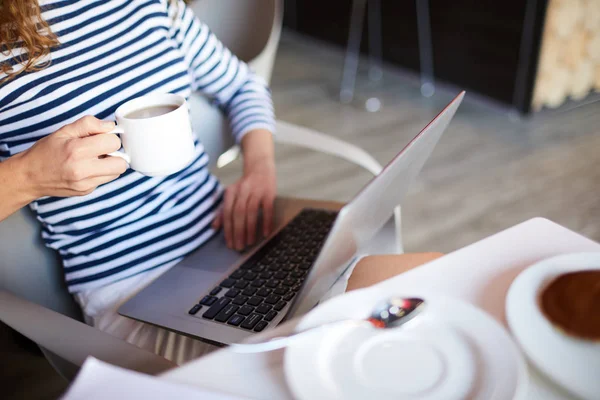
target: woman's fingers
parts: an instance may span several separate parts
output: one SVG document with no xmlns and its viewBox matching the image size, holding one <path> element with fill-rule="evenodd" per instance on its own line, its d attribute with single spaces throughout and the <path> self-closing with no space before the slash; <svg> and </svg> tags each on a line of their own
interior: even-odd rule
<svg viewBox="0 0 600 400">
<path fill-rule="evenodd" d="M 222 227 L 223 223 L 223 210 L 222 208 L 217 211 L 214 221 L 213 219 L 212 227 L 214 230 L 218 230 Z"/>
<path fill-rule="evenodd" d="M 218 229 L 221 225 L 224 230 L 227 246 L 241 251 L 247 246 L 253 245 L 256 242 L 259 213 L 260 208 L 263 212 L 263 236 L 269 236 L 272 230 L 274 214 L 274 191 L 270 190 L 268 185 L 252 184 L 248 181 L 239 181 L 239 182 L 227 188 L 225 193 L 223 206 L 220 215 L 218 215 L 213 223 L 213 228 Z"/>
<path fill-rule="evenodd" d="M 273 226 L 274 204 L 275 196 L 269 192 L 268 194 L 264 195 L 262 199 L 263 221 L 263 234 L 265 237 L 271 234 Z"/>
<path fill-rule="evenodd" d="M 75 138 L 83 138 L 91 135 L 109 132 L 115 128 L 115 123 L 111 121 L 102 121 L 90 115 L 87 115 L 70 124 L 64 126 L 58 132 L 62 135 L 66 135 Z"/>
<path fill-rule="evenodd" d="M 121 175 L 127 170 L 128 166 L 126 162 L 122 159 L 118 157 L 109 157 L 111 156 L 100 159 L 91 159 L 88 164 L 90 173 L 90 177 L 110 176 L 115 175 Z"/>
<path fill-rule="evenodd" d="M 246 244 L 246 219 L 248 202 L 250 191 L 247 185 L 240 184 L 237 192 L 233 209 L 233 238 L 236 249 L 240 251 L 243 250 Z"/>
<path fill-rule="evenodd" d="M 246 245 L 250 246 L 254 244 L 256 240 L 256 236 L 258 215 L 261 199 L 260 195 L 250 195 L 247 205 L 246 220 Z"/>
<path fill-rule="evenodd" d="M 226 243 L 229 248 L 233 248 L 233 208 L 235 200 L 237 185 L 232 185 L 226 189 L 224 197 L 223 208 L 222 212 L 223 214 L 222 220 L 224 231 Z"/>
<path fill-rule="evenodd" d="M 108 154 L 115 151 L 119 150 L 121 146 L 121 141 L 117 135 L 108 133 L 101 134 L 98 134 L 82 138 L 80 143 L 82 147 L 82 156 L 90 158 Z"/>
</svg>

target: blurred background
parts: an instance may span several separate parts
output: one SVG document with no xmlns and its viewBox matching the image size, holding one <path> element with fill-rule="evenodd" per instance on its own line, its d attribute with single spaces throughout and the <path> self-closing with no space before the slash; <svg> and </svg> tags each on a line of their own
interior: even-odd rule
<svg viewBox="0 0 600 400">
<path fill-rule="evenodd" d="M 451 2 L 435 0 L 328 0 L 327 4 L 316 0 L 286 0 L 283 30 L 271 82 L 277 118 L 331 134 L 364 148 L 381 162 L 386 163 L 462 89 L 468 91 L 464 102 L 402 206 L 405 251 L 435 251 L 450 252 L 532 217 L 542 216 L 600 241 L 600 50 L 600 0 L 535 0 L 508 2 L 459 0 Z M 326 155 L 287 146 L 277 146 L 277 165 L 280 194 L 347 202 L 370 177 L 359 168 Z M 219 173 L 226 180 L 232 180 L 241 165 L 234 163 Z"/>
<path fill-rule="evenodd" d="M 277 118 L 336 136 L 365 149 L 384 165 L 461 90 L 467 90 L 466 99 L 402 206 L 405 252 L 422 251 L 450 252 L 529 218 L 543 216 L 596 240 L 600 240 L 600 26 L 600 0 L 455 1 L 429 0 L 285 0 L 283 29 L 273 69 L 271 85 Z M 353 164 L 326 155 L 286 145 L 277 145 L 277 168 L 281 195 L 342 201 L 348 201 L 371 177 Z M 0 359 L 3 367 L 1 377 L 5 398 L 26 399 L 55 399 L 67 386 L 31 343 L 0 324 Z M 226 184 L 240 175 L 239 159 L 217 172 Z"/>
</svg>

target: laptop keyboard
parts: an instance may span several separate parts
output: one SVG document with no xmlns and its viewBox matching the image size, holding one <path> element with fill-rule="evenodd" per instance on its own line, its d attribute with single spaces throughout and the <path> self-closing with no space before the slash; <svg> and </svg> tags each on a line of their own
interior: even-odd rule
<svg viewBox="0 0 600 400">
<path fill-rule="evenodd" d="M 313 265 L 338 213 L 326 210 L 304 209 L 298 215 L 227 278 L 214 288 L 187 312 L 191 315 L 197 315 L 202 311 L 202 317 L 220 323 L 258 332 L 262 331 L 294 297 L 301 287 L 303 280 Z"/>
</svg>

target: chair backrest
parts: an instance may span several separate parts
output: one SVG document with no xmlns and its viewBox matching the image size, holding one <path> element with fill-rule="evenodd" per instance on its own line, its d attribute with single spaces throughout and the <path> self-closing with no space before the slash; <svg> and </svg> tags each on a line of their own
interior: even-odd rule
<svg viewBox="0 0 600 400">
<path fill-rule="evenodd" d="M 23 298 L 77 319 L 81 320 L 81 313 L 66 289 L 60 261 L 57 254 L 53 251 L 45 247 L 40 235 L 40 227 L 31 210 L 27 207 L 12 215 L 0 223 L 0 288 L 11 292 Z"/>
<path fill-rule="evenodd" d="M 40 237 L 40 227 L 29 208 L 24 208 L 0 223 L 0 289 L 5 289 L 21 297 L 77 319 L 82 319 L 79 310 L 66 289 L 60 262 L 55 252 L 45 247 Z M 269 82 L 281 29 L 282 13 L 282 0 L 196 0 L 191 6 L 196 13 L 237 56 L 248 62 L 257 73 Z M 200 95 L 194 94 L 190 100 L 190 106 L 193 126 L 211 159 L 211 166 L 215 165 L 218 156 L 232 146 L 233 140 L 227 123 L 222 114 Z"/>
</svg>

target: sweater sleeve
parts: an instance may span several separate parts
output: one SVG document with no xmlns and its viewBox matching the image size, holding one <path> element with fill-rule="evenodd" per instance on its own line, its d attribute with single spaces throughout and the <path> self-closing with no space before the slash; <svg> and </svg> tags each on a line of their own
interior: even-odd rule
<svg viewBox="0 0 600 400">
<path fill-rule="evenodd" d="M 205 24 L 201 22 L 186 5 L 183 1 L 179 0 L 176 7 L 172 5 L 168 6 L 168 13 L 173 22 L 170 32 L 171 37 L 177 44 L 184 55 L 192 81 L 192 90 L 201 92 L 213 100 L 226 114 L 237 142 L 241 141 L 242 137 L 251 130 L 262 128 L 274 133 L 274 113 L 270 90 L 264 80 L 252 72 L 246 63 L 240 60 L 221 43 Z"/>
</svg>

